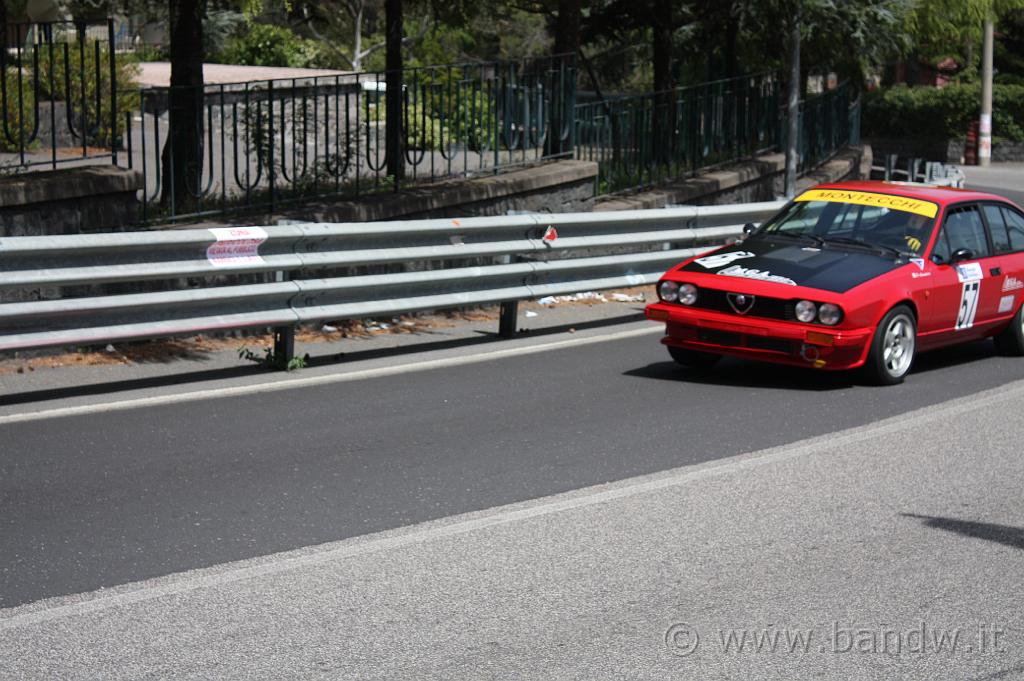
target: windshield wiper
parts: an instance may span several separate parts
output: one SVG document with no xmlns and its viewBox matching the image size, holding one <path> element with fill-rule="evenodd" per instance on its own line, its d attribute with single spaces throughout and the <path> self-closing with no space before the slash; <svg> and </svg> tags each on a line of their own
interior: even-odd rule
<svg viewBox="0 0 1024 681">
<path fill-rule="evenodd" d="M 825 239 L 819 236 L 809 233 L 786 232 L 782 231 L 765 232 L 762 236 L 784 236 L 790 238 L 812 241 L 819 248 L 825 244 Z"/>
<path fill-rule="evenodd" d="M 834 237 L 828 237 L 823 240 L 828 243 L 838 243 L 846 245 L 850 245 L 891 254 L 895 257 L 899 258 L 910 255 L 893 247 L 882 244 L 876 244 L 853 238 L 833 236 Z"/>
</svg>

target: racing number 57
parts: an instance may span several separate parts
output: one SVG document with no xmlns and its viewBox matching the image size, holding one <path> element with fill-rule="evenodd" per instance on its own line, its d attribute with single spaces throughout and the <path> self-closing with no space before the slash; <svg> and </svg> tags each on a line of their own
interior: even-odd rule
<svg viewBox="0 0 1024 681">
<path fill-rule="evenodd" d="M 957 330 L 970 329 L 973 325 L 976 315 L 978 306 L 980 287 L 980 281 L 964 282 L 959 312 L 955 328 Z"/>
</svg>

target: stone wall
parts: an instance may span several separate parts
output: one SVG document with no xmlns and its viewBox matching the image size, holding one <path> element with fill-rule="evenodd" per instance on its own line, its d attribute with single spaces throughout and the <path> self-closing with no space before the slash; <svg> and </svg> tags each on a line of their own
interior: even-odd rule
<svg viewBox="0 0 1024 681">
<path fill-rule="evenodd" d="M 23 174 L 0 179 L 0 237 L 72 234 L 102 231 L 119 231 L 130 228 L 138 221 L 140 208 L 136 194 L 142 185 L 140 172 L 111 166 L 89 166 Z"/>
<path fill-rule="evenodd" d="M 749 161 L 733 164 L 674 182 L 659 188 L 635 194 L 598 199 L 594 209 L 600 211 L 658 208 L 678 204 L 701 205 L 720 205 L 774 200 L 784 192 L 785 155 L 778 153 L 762 154 Z M 831 159 L 818 168 L 804 175 L 797 183 L 800 189 L 817 184 L 850 179 L 866 179 L 870 173 L 872 151 L 869 145 L 845 147 Z"/>
</svg>

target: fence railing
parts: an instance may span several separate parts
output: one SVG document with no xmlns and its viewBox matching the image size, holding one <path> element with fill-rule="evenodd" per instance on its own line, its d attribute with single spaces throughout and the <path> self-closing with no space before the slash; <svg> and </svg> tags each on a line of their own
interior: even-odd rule
<svg viewBox="0 0 1024 681">
<path fill-rule="evenodd" d="M 800 136 L 797 147 L 798 155 L 798 171 L 803 172 L 821 164 L 847 144 L 858 144 L 860 139 L 860 121 L 861 101 L 858 93 L 852 85 L 845 81 L 836 88 L 803 100 L 800 106 Z M 779 133 L 780 145 L 786 144 L 787 130 L 783 116 Z"/>
<path fill-rule="evenodd" d="M 182 94 L 181 89 L 152 88 L 141 91 L 141 112 L 126 113 L 128 165 L 143 172 L 145 184 L 145 220 L 172 219 L 258 208 L 271 209 L 290 202 L 320 197 L 355 196 L 397 189 L 398 185 L 489 172 L 546 159 L 571 156 L 573 128 L 570 104 L 574 101 L 575 75 L 572 57 L 564 56 L 521 62 L 499 62 L 404 69 L 402 77 L 403 178 L 389 174 L 385 109 L 386 74 L 382 72 L 205 86 L 192 123 L 201 133 L 194 156 L 200 160 L 186 187 L 173 187 L 160 154 L 169 133 L 169 109 Z"/>
<path fill-rule="evenodd" d="M 643 188 L 711 166 L 749 156 L 778 144 L 779 81 L 774 74 L 766 73 L 718 81 L 657 93 L 576 104 L 576 158 L 599 162 L 598 194 Z"/>
<path fill-rule="evenodd" d="M 63 165 L 104 161 L 116 164 L 118 160 L 118 128 L 119 116 L 114 43 L 114 23 L 110 20 L 102 23 L 60 22 L 43 24 L 11 23 L 0 29 L 4 49 L 0 51 L 0 170 L 46 168 L 56 168 Z"/>
<path fill-rule="evenodd" d="M 84 345 L 243 328 L 275 327 L 280 341 L 275 355 L 289 354 L 291 332 L 296 324 L 502 302 L 502 331 L 515 332 L 515 301 L 573 292 L 652 284 L 673 264 L 741 232 L 743 223 L 762 221 L 781 207 L 783 202 L 638 211 L 408 221 L 389 223 L 317 224 L 60 236 L 0 238 L 0 297 L 13 301 L 0 305 L 0 353 L 43 347 Z M 365 273 L 373 265 L 382 273 Z"/>
</svg>

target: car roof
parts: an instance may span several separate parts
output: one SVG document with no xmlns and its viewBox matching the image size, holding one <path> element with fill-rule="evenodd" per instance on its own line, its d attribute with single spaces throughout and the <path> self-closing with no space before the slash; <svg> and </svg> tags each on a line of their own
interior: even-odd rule
<svg viewBox="0 0 1024 681">
<path fill-rule="evenodd" d="M 818 185 L 814 188 L 827 189 L 842 189 L 911 197 L 932 202 L 943 206 L 964 201 L 996 200 L 1009 203 L 1014 203 L 1005 198 L 991 193 L 948 187 L 939 187 L 921 184 L 866 180 L 868 181 L 848 181 Z"/>
</svg>

